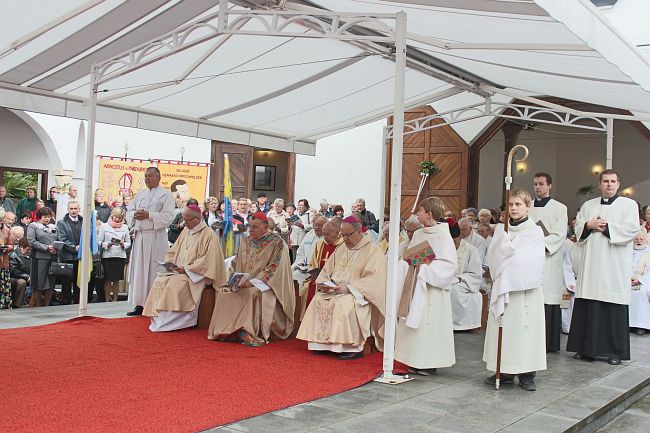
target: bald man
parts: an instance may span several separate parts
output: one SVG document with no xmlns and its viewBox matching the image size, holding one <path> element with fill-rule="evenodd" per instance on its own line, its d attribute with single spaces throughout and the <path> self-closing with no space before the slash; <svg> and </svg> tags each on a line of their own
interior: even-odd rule
<svg viewBox="0 0 650 433">
<path fill-rule="evenodd" d="M 176 241 L 166 255 L 164 260 L 166 272 L 161 272 L 156 279 L 145 303 L 143 315 L 151 317 L 150 331 L 168 331 L 190 327 L 196 325 L 198 317 L 197 313 L 202 292 L 206 285 L 211 284 L 217 287 L 225 283 L 226 275 L 223 254 L 216 234 L 203 220 L 200 209 L 197 205 L 188 205 L 181 212 L 185 227 Z"/>
</svg>

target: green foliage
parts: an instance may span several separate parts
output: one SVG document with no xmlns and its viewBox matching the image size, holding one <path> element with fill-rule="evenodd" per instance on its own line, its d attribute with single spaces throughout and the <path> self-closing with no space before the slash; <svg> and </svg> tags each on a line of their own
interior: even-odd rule
<svg viewBox="0 0 650 433">
<path fill-rule="evenodd" d="M 587 185 L 579 188 L 576 194 L 577 195 L 587 196 L 588 195 L 595 191 L 595 185 L 591 184 L 593 185 Z"/>
<path fill-rule="evenodd" d="M 26 188 L 30 186 L 38 186 L 38 174 L 34 173 L 17 172 L 9 171 L 5 171 L 3 183 L 7 190 L 7 197 L 11 198 L 15 202 L 27 196 L 26 192 Z"/>
<path fill-rule="evenodd" d="M 423 161 L 419 162 L 420 174 L 433 175 L 441 171 L 441 169 L 436 165 L 434 161 Z"/>
</svg>

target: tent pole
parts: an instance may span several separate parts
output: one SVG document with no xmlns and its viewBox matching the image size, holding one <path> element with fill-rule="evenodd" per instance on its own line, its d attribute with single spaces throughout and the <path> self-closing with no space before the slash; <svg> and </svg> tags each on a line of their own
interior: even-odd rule
<svg viewBox="0 0 650 433">
<path fill-rule="evenodd" d="M 406 13 L 400 11 L 396 16 L 395 39 L 395 81 L 392 148 L 390 211 L 390 221 L 386 299 L 385 333 L 383 365 L 383 376 L 377 380 L 381 382 L 396 384 L 410 379 L 393 374 L 395 345 L 398 280 L 398 252 L 400 228 L 403 143 L 404 119 L 404 102 L 406 55 Z"/>
<path fill-rule="evenodd" d="M 612 169 L 613 145 L 613 118 L 606 118 L 607 126 L 606 130 L 607 134 L 606 147 L 606 158 L 605 169 Z"/>
<path fill-rule="evenodd" d="M 80 317 L 87 315 L 89 272 L 92 264 L 90 234 L 92 215 L 92 209 L 94 198 L 92 189 L 94 160 L 95 129 L 96 123 L 97 92 L 98 86 L 96 83 L 97 69 L 93 66 L 91 74 L 91 82 L 89 100 L 89 110 L 86 155 L 86 163 L 84 177 L 84 199 L 82 232 L 83 244 L 81 260 L 79 267 L 81 276 L 81 280 L 78 285 L 80 289 L 79 312 Z"/>
<path fill-rule="evenodd" d="M 383 232 L 384 220 L 383 216 L 384 214 L 384 209 L 386 205 L 386 182 L 384 177 L 387 173 L 387 125 L 382 128 L 383 132 L 382 138 L 381 157 L 381 167 L 382 179 L 380 187 L 379 210 L 382 216 L 379 220 L 378 234 L 380 239 Z"/>
</svg>

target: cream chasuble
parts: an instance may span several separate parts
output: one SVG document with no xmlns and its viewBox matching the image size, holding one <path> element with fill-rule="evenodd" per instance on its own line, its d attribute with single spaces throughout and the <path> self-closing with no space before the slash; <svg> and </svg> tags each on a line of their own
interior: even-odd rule
<svg viewBox="0 0 650 433">
<path fill-rule="evenodd" d="M 462 239 L 457 252 L 457 268 L 456 275 L 451 286 L 451 298 L 453 325 L 453 330 L 467 330 L 481 327 L 481 317 L 483 300 L 479 290 L 482 277 L 482 270 L 480 254 L 477 248 Z"/>
<path fill-rule="evenodd" d="M 236 292 L 226 293 L 217 290 L 214 309 L 208 332 L 208 339 L 225 338 L 240 330 L 244 330 L 257 340 L 268 341 L 272 332 L 278 337 L 284 339 L 290 335 L 294 327 L 295 294 L 291 272 L 287 244 L 276 234 L 267 234 L 257 241 L 249 237 L 242 240 L 237 254 L 232 263 L 235 272 L 248 273 L 251 279 L 259 279 L 271 288 L 262 292 L 256 286 L 243 288 Z"/>
<path fill-rule="evenodd" d="M 559 305 L 565 291 L 563 267 L 563 247 L 567 232 L 568 217 L 567 216 L 567 209 L 565 205 L 551 198 L 544 207 L 534 207 L 530 208 L 528 215 L 532 222 L 537 223 L 541 221 L 548 233 L 544 238 L 546 251 L 544 273 L 544 279 L 542 284 L 544 295 L 544 303 L 550 305 Z"/>
<path fill-rule="evenodd" d="M 153 317 L 157 316 L 161 311 L 186 312 L 194 311 L 200 300 L 203 289 L 208 283 L 218 288 L 226 282 L 226 275 L 224 261 L 217 235 L 201 220 L 200 224 L 192 230 L 185 228 L 166 255 L 164 260 L 185 268 L 187 274 L 159 275 L 156 279 L 144 307 L 143 315 Z"/>
<path fill-rule="evenodd" d="M 386 270 L 386 261 L 378 246 L 367 236 L 363 236 L 357 245 L 350 250 L 343 242 L 338 246 L 321 271 L 316 281 L 317 284 L 330 280 L 338 284 L 346 284 L 351 293 L 343 294 L 331 294 L 318 291 L 307 308 L 296 338 L 310 342 L 310 349 L 329 350 L 336 352 L 361 351 L 368 336 L 374 335 L 377 348 L 383 350 L 383 331 L 385 308 Z"/>
<path fill-rule="evenodd" d="M 631 291 L 630 286 L 632 267 L 632 242 L 639 229 L 638 212 L 637 204 L 632 200 L 625 197 L 616 197 L 612 203 L 607 205 L 601 203 L 601 198 L 596 198 L 585 202 L 578 213 L 575 229 L 578 242 L 583 244 L 581 259 L 580 272 L 577 280 L 576 297 L 625 305 L 629 304 Z M 593 231 L 587 235 L 585 225 L 589 219 L 600 217 L 608 222 L 608 236 L 601 232 Z"/>
<path fill-rule="evenodd" d="M 429 265 L 420 265 L 407 318 L 399 317 L 396 332 L 395 359 L 411 367 L 418 369 L 426 369 L 452 366 L 455 362 L 455 356 L 450 288 L 457 271 L 457 252 L 446 223 L 439 223 L 433 226 L 418 229 L 414 234 L 408 248 L 427 241 L 437 256 Z M 405 276 L 408 265 L 403 261 L 400 261 L 400 274 Z M 398 299 L 401 299 L 401 289 L 398 294 Z"/>
<path fill-rule="evenodd" d="M 163 261 L 165 255 L 169 249 L 166 230 L 173 220 L 175 215 L 174 211 L 175 205 L 171 192 L 159 186 L 159 187 L 139 191 L 127 207 L 126 220 L 129 226 L 134 232 L 134 236 L 129 264 L 128 301 L 133 305 L 144 306 L 148 295 L 158 273 L 164 269 L 155 261 Z M 149 220 L 134 220 L 134 211 L 143 209 L 149 212 Z"/>
<path fill-rule="evenodd" d="M 545 247 L 542 229 L 529 219 L 517 225 L 511 225 L 507 234 L 504 230 L 504 225 L 500 224 L 496 227 L 488 255 L 488 260 L 494 283 L 491 295 L 490 310 L 484 345 L 483 359 L 489 371 L 496 371 L 497 341 L 499 325 L 497 317 L 502 313 L 503 332 L 501 373 L 518 374 L 546 369 L 546 348 L 544 302 L 543 290 L 540 286 L 543 280 Z"/>
</svg>

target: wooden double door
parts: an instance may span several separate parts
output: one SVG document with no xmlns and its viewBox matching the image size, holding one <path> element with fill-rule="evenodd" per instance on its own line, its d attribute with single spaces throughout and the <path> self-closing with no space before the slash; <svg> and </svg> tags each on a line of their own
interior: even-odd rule
<svg viewBox="0 0 650 433">
<path fill-rule="evenodd" d="M 434 196 L 441 198 L 445 204 L 446 209 L 459 216 L 461 210 L 467 207 L 468 195 L 468 147 L 464 140 L 448 125 L 410 134 L 404 136 L 402 175 L 401 217 L 408 218 L 415 202 L 418 189 L 421 179 L 419 168 L 419 162 L 433 160 L 442 171 L 429 177 L 420 196 L 420 200 L 427 197 Z M 405 122 L 437 113 L 431 107 L 425 106 L 405 112 Z M 386 187 L 386 203 L 390 203 L 390 188 L 391 170 L 390 157 L 392 153 L 392 141 L 388 143 Z M 392 123 L 391 117 L 388 123 Z"/>
</svg>

